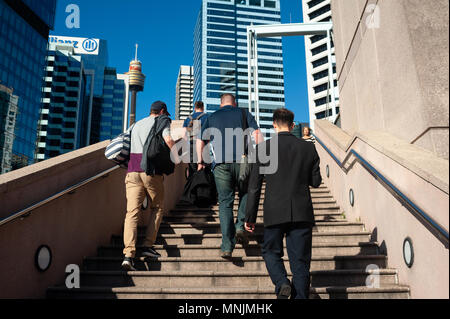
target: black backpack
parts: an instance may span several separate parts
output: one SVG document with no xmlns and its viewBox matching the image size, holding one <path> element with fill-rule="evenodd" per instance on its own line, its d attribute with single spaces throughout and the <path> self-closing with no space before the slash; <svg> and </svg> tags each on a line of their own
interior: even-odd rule
<svg viewBox="0 0 450 319">
<path fill-rule="evenodd" d="M 175 164 L 171 159 L 171 153 L 170 149 L 167 145 L 162 135 L 164 128 L 165 127 L 161 127 L 157 132 L 159 117 L 157 117 L 149 135 L 150 140 L 147 152 L 147 157 L 148 163 L 147 167 L 146 174 L 151 176 L 158 175 L 164 175 L 162 174 L 170 175 L 174 172 L 175 168 Z"/>
</svg>

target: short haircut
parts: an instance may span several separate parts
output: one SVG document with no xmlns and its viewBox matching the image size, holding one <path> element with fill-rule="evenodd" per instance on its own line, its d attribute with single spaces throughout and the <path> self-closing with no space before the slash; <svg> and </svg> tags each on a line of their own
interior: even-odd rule
<svg viewBox="0 0 450 319">
<path fill-rule="evenodd" d="M 273 122 L 282 127 L 291 127 L 294 122 L 294 113 L 287 109 L 283 108 L 275 110 L 275 111 L 273 115 Z"/>
<path fill-rule="evenodd" d="M 197 101 L 195 104 L 195 109 L 200 109 L 204 110 L 204 103 L 201 101 Z"/>
<path fill-rule="evenodd" d="M 226 93 L 221 95 L 221 104 L 223 104 L 226 99 L 231 99 L 232 103 L 235 104 L 236 104 L 236 99 L 234 95 L 230 93 Z"/>
</svg>

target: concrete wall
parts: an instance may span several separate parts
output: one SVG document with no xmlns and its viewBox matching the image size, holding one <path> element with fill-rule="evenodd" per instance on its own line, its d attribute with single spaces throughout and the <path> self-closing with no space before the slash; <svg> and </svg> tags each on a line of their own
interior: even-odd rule
<svg viewBox="0 0 450 319">
<path fill-rule="evenodd" d="M 32 211 L 30 217 L 13 221 L 0 227 L 0 298 L 43 298 L 47 287 L 65 283 L 65 267 L 70 264 L 81 265 L 84 256 L 95 256 L 98 246 L 110 244 L 111 234 L 121 234 L 126 211 L 125 181 L 126 169 L 117 169 L 108 176 L 94 181 L 80 188 L 72 194 L 68 194 Z M 104 152 L 108 142 L 104 142 L 0 176 L 0 218 L 4 218 L 88 178 L 98 174 L 114 166 L 111 162 L 105 159 Z M 166 197 L 165 202 L 165 212 L 173 209 L 184 188 L 185 180 L 185 165 L 178 165 L 173 175 L 165 178 Z M 54 258 L 50 269 L 41 274 L 35 266 L 35 251 L 42 245 L 48 245 L 51 249 Z"/>
<path fill-rule="evenodd" d="M 372 233 L 372 239 L 380 244 L 383 252 L 387 254 L 389 267 L 399 269 L 399 277 L 400 283 L 411 287 L 412 298 L 449 298 L 449 252 L 447 247 L 423 224 L 384 186 L 372 175 L 352 156 L 345 166 L 347 172 L 338 165 L 321 145 L 317 142 L 317 149 L 321 158 L 321 169 L 324 180 L 349 221 L 361 220 Z M 342 163 L 351 150 L 354 150 L 379 171 L 402 192 L 448 231 L 449 227 L 449 170 L 448 161 L 438 157 L 429 151 L 410 144 L 385 132 L 373 131 L 365 131 L 350 135 L 327 121 L 316 121 L 316 135 Z M 408 268 L 403 259 L 402 245 L 405 237 L 411 237 L 414 246 L 415 260 L 413 268 Z M 353 208 L 349 202 L 349 189 L 354 189 L 355 204 Z M 330 178 L 326 174 L 326 166 L 329 166 Z"/>
<path fill-rule="evenodd" d="M 422 0 L 332 0 L 332 6 L 338 77 L 340 85 L 340 96 L 342 128 L 350 134 L 363 130 L 380 130 L 388 132 L 405 141 L 427 149 L 442 158 L 448 159 L 449 117 L 449 43 L 448 39 L 449 15 L 449 0 L 420 1 Z"/>
</svg>

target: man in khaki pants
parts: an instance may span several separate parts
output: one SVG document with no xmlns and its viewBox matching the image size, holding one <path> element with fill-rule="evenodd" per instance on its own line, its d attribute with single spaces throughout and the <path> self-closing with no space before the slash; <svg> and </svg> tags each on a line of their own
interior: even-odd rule
<svg viewBox="0 0 450 319">
<path fill-rule="evenodd" d="M 145 144 L 149 133 L 155 122 L 155 118 L 161 116 L 169 116 L 166 104 L 159 101 L 153 104 L 151 108 L 151 115 L 135 124 L 132 131 L 131 140 L 131 150 L 127 176 L 125 182 L 126 186 L 127 210 L 124 227 L 124 259 L 122 265 L 122 269 L 134 271 L 134 259 L 136 256 L 136 249 L 138 222 L 142 204 L 147 193 L 151 211 L 150 219 L 146 234 L 142 256 L 156 258 L 162 256 L 152 248 L 156 240 L 159 229 L 163 216 L 164 192 L 163 175 L 148 176 L 141 167 L 141 163 Z M 170 121 L 166 121 L 168 124 L 164 129 L 162 134 L 165 142 L 171 149 L 175 144 L 170 135 Z"/>
</svg>

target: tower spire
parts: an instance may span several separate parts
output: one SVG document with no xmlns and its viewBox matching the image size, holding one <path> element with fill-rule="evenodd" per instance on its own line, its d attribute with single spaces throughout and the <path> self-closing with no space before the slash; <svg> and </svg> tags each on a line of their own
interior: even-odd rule
<svg viewBox="0 0 450 319">
<path fill-rule="evenodd" d="M 137 54 L 138 56 L 138 44 L 136 44 L 136 50 L 135 57 L 135 61 L 138 61 Z"/>
</svg>

